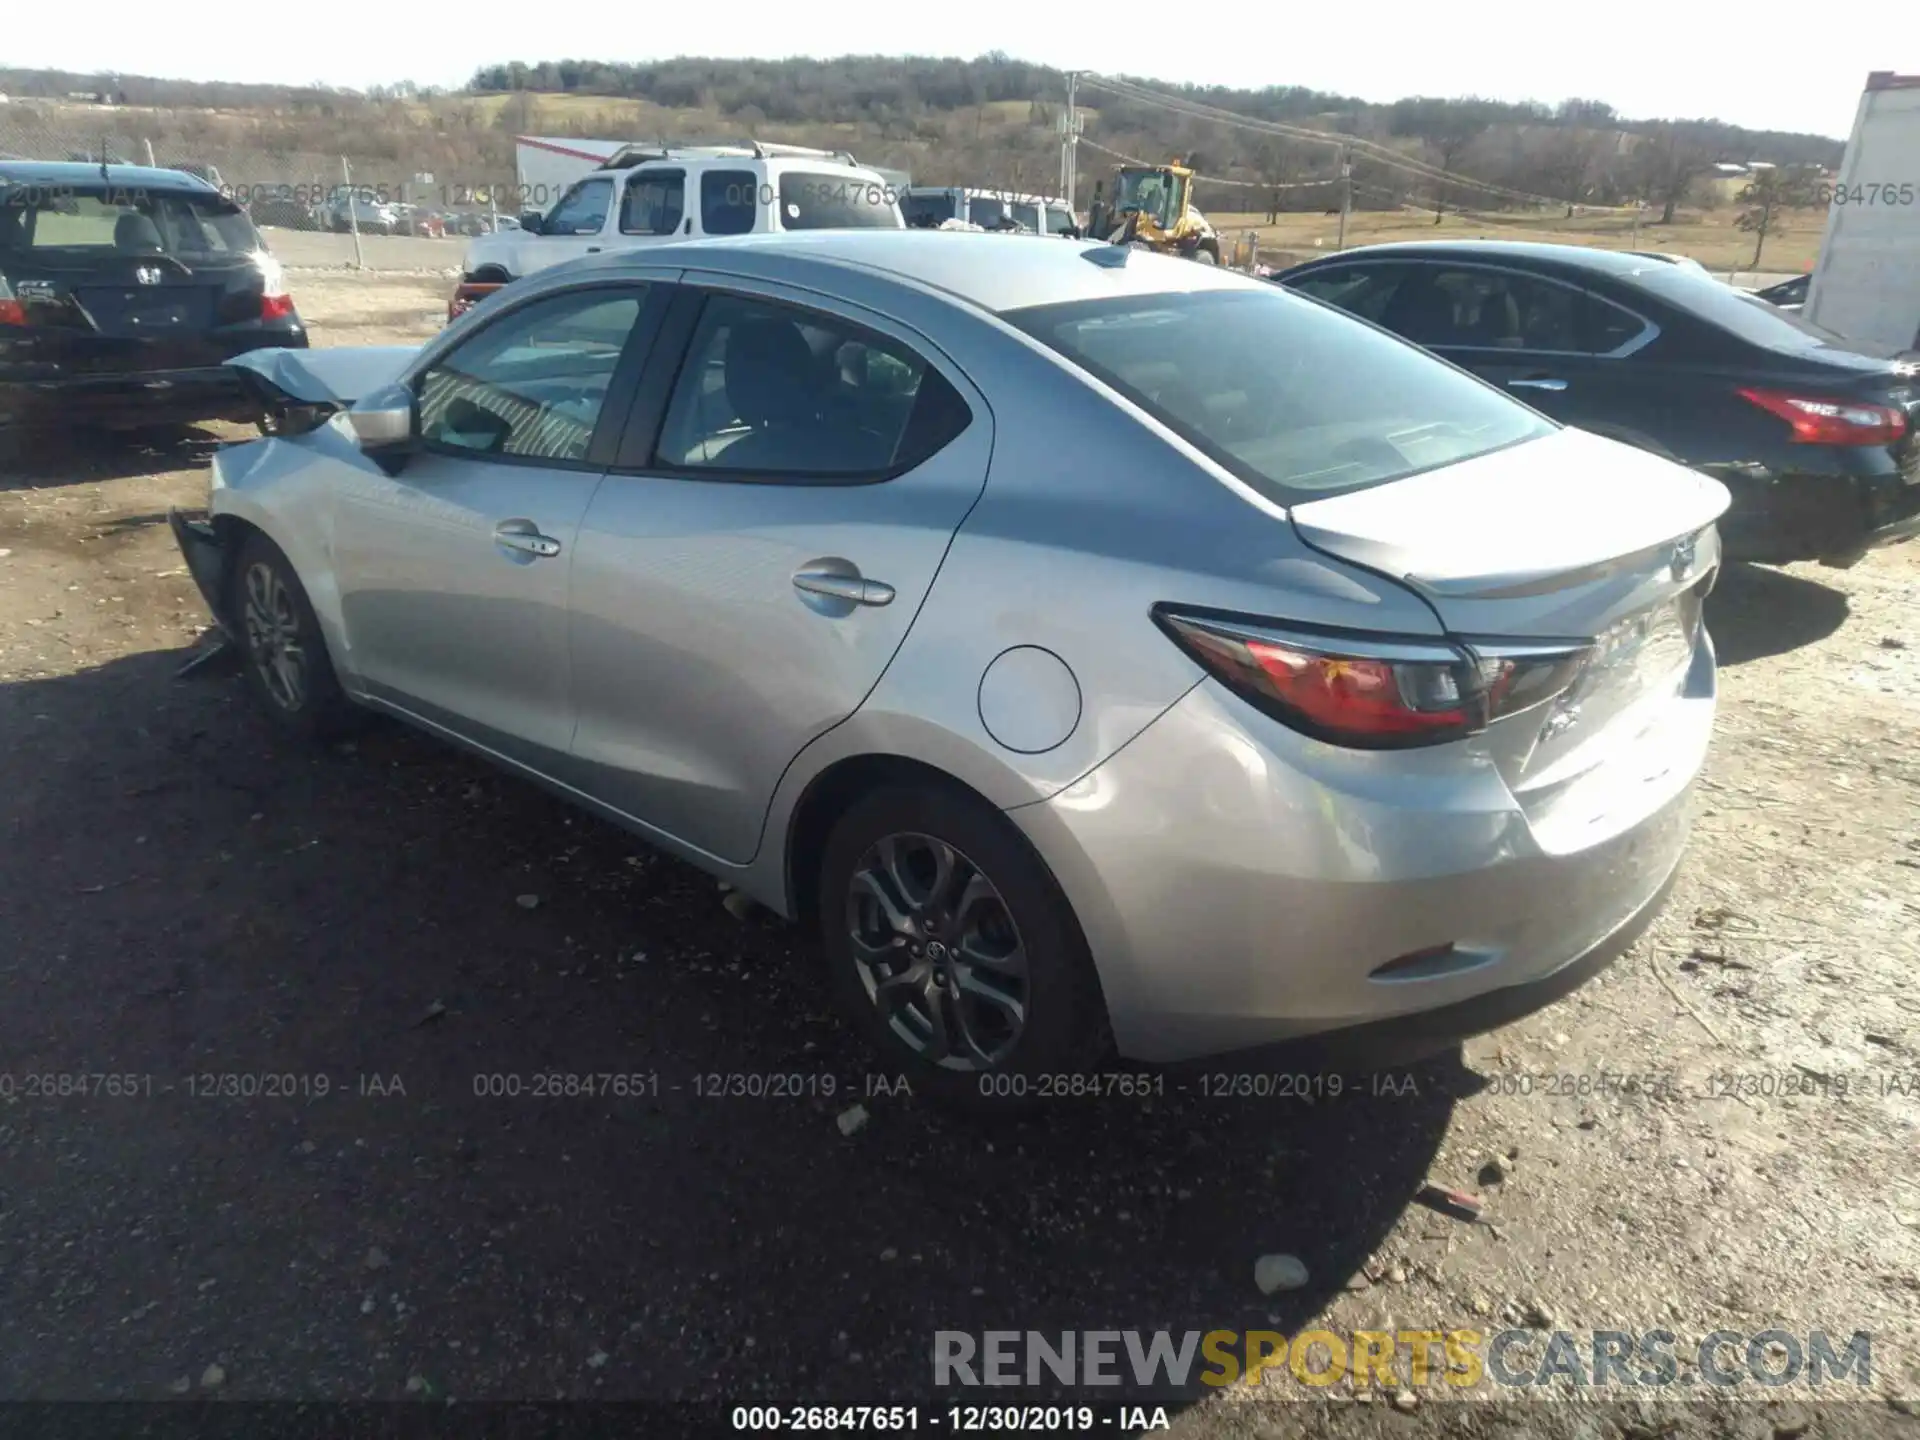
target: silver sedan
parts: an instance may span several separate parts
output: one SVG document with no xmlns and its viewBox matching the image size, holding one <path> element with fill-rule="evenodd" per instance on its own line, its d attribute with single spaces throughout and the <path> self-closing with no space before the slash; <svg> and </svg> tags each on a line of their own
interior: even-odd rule
<svg viewBox="0 0 1920 1440">
<path fill-rule="evenodd" d="M 470 748 L 708 871 L 818 935 L 837 1002 L 891 1064 L 942 1098 L 1016 1095 L 1107 1060 L 1186 1061 L 1279 1043 L 1357 1065 L 1432 1049 L 1545 1004 L 1601 968 L 1652 918 L 1682 854 L 1687 798 L 1710 739 L 1716 672 L 1700 606 L 1717 573 L 1724 487 L 1687 469 L 1569 428 L 1365 323 L 1260 281 L 1127 248 L 920 232 L 819 232 L 677 245 L 571 263 L 519 282 L 418 350 L 263 352 L 236 361 L 276 419 L 277 433 L 217 455 L 206 519 L 174 517 L 180 543 L 266 714 L 291 731 L 320 736 L 378 710 Z"/>
</svg>

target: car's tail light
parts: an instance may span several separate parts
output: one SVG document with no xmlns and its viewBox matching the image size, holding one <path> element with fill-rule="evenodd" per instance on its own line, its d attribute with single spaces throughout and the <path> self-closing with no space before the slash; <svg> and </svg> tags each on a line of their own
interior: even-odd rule
<svg viewBox="0 0 1920 1440">
<path fill-rule="evenodd" d="M 263 322 L 272 322 L 288 318 L 294 314 L 294 303 L 286 284 L 284 270 L 272 256 L 262 250 L 254 257 L 261 270 L 263 283 L 259 319 Z"/>
<path fill-rule="evenodd" d="M 14 296 L 10 287 L 4 278 L 0 278 L 0 325 L 13 326 L 25 326 L 28 322 L 23 303 Z"/>
<path fill-rule="evenodd" d="M 1751 403 L 1788 422 L 1792 429 L 1790 443 L 1837 445 L 1887 445 L 1897 443 L 1908 431 L 1906 412 L 1894 407 L 1859 401 L 1759 388 L 1741 388 L 1738 393 Z"/>
<path fill-rule="evenodd" d="M 498 283 L 463 282 L 458 287 L 448 306 L 448 321 L 456 319 L 480 301 L 501 288 Z"/>
<path fill-rule="evenodd" d="M 1584 643 L 1467 645 L 1429 639 L 1303 632 L 1275 624 L 1158 607 L 1154 618 L 1181 648 L 1239 696 L 1285 725 L 1319 739 L 1352 748 L 1391 749 L 1443 743 L 1478 733 L 1495 720 L 1542 703 L 1565 691 L 1584 665 L 1589 648 Z"/>
</svg>

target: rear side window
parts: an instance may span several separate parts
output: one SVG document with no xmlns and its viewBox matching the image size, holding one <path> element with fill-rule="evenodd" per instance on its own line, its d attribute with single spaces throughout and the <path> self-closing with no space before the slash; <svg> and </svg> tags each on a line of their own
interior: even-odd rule
<svg viewBox="0 0 1920 1440">
<path fill-rule="evenodd" d="M 1014 221 L 1024 229 L 1038 233 L 1041 229 L 1040 213 L 1037 204 L 1016 203 L 1011 208 Z"/>
<path fill-rule="evenodd" d="M 753 231 L 760 198 L 760 181 L 751 171 L 706 171 L 701 177 L 701 229 L 708 235 L 736 235 Z"/>
<path fill-rule="evenodd" d="M 70 187 L 18 186 L 0 190 L 0 252 L 31 250 L 56 262 L 65 255 L 77 260 L 108 254 L 162 254 L 184 258 L 246 254 L 263 248 L 251 221 L 232 202 L 221 196 L 162 192 L 104 186 L 96 191 L 77 191 Z"/>
<path fill-rule="evenodd" d="M 900 213 L 888 185 L 845 173 L 786 171 L 780 177 L 778 189 L 782 227 L 787 230 L 846 228 L 902 228 Z"/>
<path fill-rule="evenodd" d="M 732 295 L 715 295 L 707 302 L 687 354 L 657 443 L 657 463 L 668 469 L 719 472 L 774 480 L 849 481 L 880 479 L 920 464 L 960 434 L 972 418 L 959 394 L 910 347 L 836 317 Z"/>
<path fill-rule="evenodd" d="M 1122 394 L 1271 499 L 1285 505 L 1371 486 L 1465 460 L 1551 433 L 1558 427 L 1495 389 L 1384 333 L 1272 287 L 1087 301 L 1011 311 L 1004 317 Z"/>
</svg>

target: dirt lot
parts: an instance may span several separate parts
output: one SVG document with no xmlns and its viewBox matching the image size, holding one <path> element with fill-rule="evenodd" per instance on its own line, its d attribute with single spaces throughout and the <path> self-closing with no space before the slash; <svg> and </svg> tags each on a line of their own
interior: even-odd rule
<svg viewBox="0 0 1920 1440">
<path fill-rule="evenodd" d="M 335 749 L 302 751 L 267 734 L 230 675 L 174 676 L 207 622 L 164 526 L 166 506 L 200 501 L 210 435 L 132 443 L 79 438 L 0 482 L 0 1398 L 645 1399 L 930 1401 L 934 1331 L 1353 1327 L 1674 1330 L 1684 1347 L 1711 1331 L 1872 1332 L 1872 1380 L 1815 1396 L 1746 1384 L 1711 1403 L 1641 1409 L 1509 1398 L 1461 1403 L 1442 1387 L 1366 1405 L 1289 1383 L 1186 1395 L 1172 1410 L 1179 1433 L 1623 1436 L 1920 1434 L 1920 851 L 1920 545 L 1877 554 L 1852 571 L 1736 569 L 1709 605 L 1724 668 L 1722 721 L 1681 886 L 1653 933 L 1592 986 L 1375 1096 L 1353 1083 L 1339 1100 L 1162 1098 L 1062 1107 L 1006 1129 L 952 1120 L 904 1096 L 865 1095 L 866 1063 L 826 1011 L 807 950 L 783 930 L 735 921 L 706 878 L 516 782 L 392 726 Z M 322 343 L 385 342 L 432 333 L 445 285 L 425 278 L 304 277 L 297 294 Z M 486 1098 L 487 1077 L 559 1072 L 657 1075 L 658 1093 L 616 1098 Z M 802 1099 L 704 1098 L 702 1075 L 800 1075 Z M 1486 1224 L 1465 1224 L 1408 1203 L 1425 1179 L 1483 1193 Z M 1265 1300 L 1252 1282 L 1255 1258 L 1279 1251 L 1305 1262 L 1307 1285 Z M 223 1076 L 277 1076 L 289 1095 L 225 1094 Z M 132 1077 L 72 1095 L 34 1076 Z M 1605 1076 L 1660 1076 L 1671 1089 L 1626 1091 Z M 850 1135 L 835 1120 L 857 1099 L 872 1118 Z"/>
</svg>

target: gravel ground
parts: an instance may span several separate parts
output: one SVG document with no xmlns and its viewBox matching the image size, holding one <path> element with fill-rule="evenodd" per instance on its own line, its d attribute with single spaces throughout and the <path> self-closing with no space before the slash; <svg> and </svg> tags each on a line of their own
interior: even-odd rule
<svg viewBox="0 0 1920 1440">
<path fill-rule="evenodd" d="M 1364 1405 L 1290 1384 L 1182 1394 L 1168 1412 L 1184 1435 L 1850 1435 L 1920 1433 L 1920 1146 L 1920 757 L 1920 545 L 1879 553 L 1851 571 L 1734 569 L 1709 605 L 1724 668 L 1721 724 L 1681 885 L 1653 932 L 1594 985 L 1446 1060 L 1333 1099 L 1209 1100 L 1193 1092 L 1058 1108 L 1013 1126 L 960 1121 L 885 1092 L 826 1009 L 811 955 L 789 932 L 729 915 L 711 881 L 512 779 L 390 725 L 334 750 L 299 750 L 255 722 L 232 675 L 174 676 L 206 622 L 163 517 L 201 499 L 213 432 L 57 446 L 0 485 L 0 1070 L 0 1398 L 480 1399 L 893 1400 L 929 1398 L 936 1329 L 1669 1328 L 1686 1344 L 1713 1330 L 1873 1332 L 1872 1384 L 1814 1396 L 1756 1388 L 1665 1409 L 1414 1395 Z M 297 295 L 320 343 L 386 343 L 432 333 L 445 300 L 439 279 L 303 276 Z M 633 1074 L 642 1093 L 537 1099 L 482 1095 L 493 1075 Z M 1427 1179 L 1484 1195 L 1484 1224 L 1463 1224 L 1408 1202 Z M 713 1098 L 711 1075 L 798 1076 L 794 1098 Z M 1304 1286 L 1263 1299 L 1252 1271 L 1271 1252 L 1304 1261 Z M 36 1075 L 131 1076 L 115 1093 L 28 1094 Z M 266 1076 L 287 1095 L 222 1094 L 225 1076 Z M 1659 1075 L 1669 1089 L 1626 1092 L 1599 1076 Z"/>
</svg>

